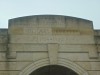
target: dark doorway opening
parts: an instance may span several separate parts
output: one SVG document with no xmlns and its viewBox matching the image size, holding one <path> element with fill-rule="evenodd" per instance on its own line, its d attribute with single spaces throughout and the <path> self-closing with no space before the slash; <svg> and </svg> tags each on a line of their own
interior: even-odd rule
<svg viewBox="0 0 100 75">
<path fill-rule="evenodd" d="M 63 66 L 55 65 L 47 65 L 49 66 L 45 66 L 40 68 L 36 70 L 30 74 L 28 75 L 79 75 L 77 73 L 70 69 Z"/>
</svg>

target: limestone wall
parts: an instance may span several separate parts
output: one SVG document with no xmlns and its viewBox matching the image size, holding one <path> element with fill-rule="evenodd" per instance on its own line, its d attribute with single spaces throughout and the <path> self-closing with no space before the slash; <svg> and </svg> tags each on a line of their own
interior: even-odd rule
<svg viewBox="0 0 100 75">
<path fill-rule="evenodd" d="M 100 50 L 99 43 L 100 45 L 99 39 L 100 41 L 99 35 L 100 37 L 100 31 L 98 30 L 94 30 L 93 28 L 92 21 L 87 20 L 78 18 L 65 16 L 51 15 L 38 15 L 36 16 L 31 16 L 23 17 L 12 19 L 9 20 L 9 26 L 8 30 L 0 29 L 0 75 L 29 75 L 28 73 L 31 68 L 28 67 L 32 64 L 33 64 L 37 64 L 32 68 L 34 69 L 38 67 L 37 65 L 41 66 L 42 68 L 42 64 L 40 65 L 38 64 L 41 63 L 48 64 L 49 65 L 57 65 L 62 64 L 62 65 L 66 64 L 66 68 L 67 66 L 67 64 L 62 61 L 62 59 L 69 61 L 73 63 L 72 65 L 73 65 L 72 67 L 68 66 L 70 68 L 74 68 L 74 64 L 78 66 L 76 66 L 76 70 L 74 69 L 73 70 L 77 72 L 78 72 L 79 75 L 87 75 L 88 72 L 88 75 L 99 75 L 100 73 Z M 85 73 L 87 74 L 81 73 L 81 71 L 78 71 L 77 67 L 79 67 L 83 70 L 87 72 Z M 42 62 L 43 59 L 47 59 L 47 62 L 43 61 Z M 23 74 L 24 70 L 28 72 L 27 73 Z M 35 63 L 39 61 L 41 60 L 41 62 L 37 63 Z M 69 62 L 68 65 L 70 64 Z M 8 35 L 7 33 L 8 31 Z"/>
</svg>

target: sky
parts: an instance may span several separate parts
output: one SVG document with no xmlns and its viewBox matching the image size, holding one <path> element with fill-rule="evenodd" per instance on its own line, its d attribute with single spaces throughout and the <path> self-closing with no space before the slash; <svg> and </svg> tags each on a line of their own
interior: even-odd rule
<svg viewBox="0 0 100 75">
<path fill-rule="evenodd" d="M 25 16 L 36 15 L 48 15 L 46 14 L 51 15 L 49 14 L 54 15 L 61 15 L 70 16 L 86 19 L 93 21 L 94 30 L 95 29 L 100 29 L 100 0 L 0 0 L 0 28 L 8 28 L 8 20 L 13 18 Z"/>
</svg>

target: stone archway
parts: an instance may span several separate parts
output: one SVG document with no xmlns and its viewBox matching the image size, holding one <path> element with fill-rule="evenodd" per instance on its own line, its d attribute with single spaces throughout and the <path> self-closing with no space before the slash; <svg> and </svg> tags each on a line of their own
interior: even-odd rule
<svg viewBox="0 0 100 75">
<path fill-rule="evenodd" d="M 70 69 L 66 67 L 58 65 L 48 65 L 46 66 L 40 67 L 40 68 L 36 70 L 29 74 L 30 75 L 79 75 L 77 73 Z"/>
<path fill-rule="evenodd" d="M 71 71 L 77 75 L 89 75 L 86 70 L 85 70 L 81 67 L 73 62 L 65 59 L 60 58 L 58 61 L 59 61 L 57 65 L 56 63 L 57 66 L 62 66 Z M 42 67 L 49 66 L 50 64 L 49 63 L 49 59 L 45 58 L 47 59 L 42 59 L 35 62 L 31 64 L 24 69 L 18 74 L 21 75 L 32 75 L 32 73 L 36 71 L 38 69 Z"/>
</svg>

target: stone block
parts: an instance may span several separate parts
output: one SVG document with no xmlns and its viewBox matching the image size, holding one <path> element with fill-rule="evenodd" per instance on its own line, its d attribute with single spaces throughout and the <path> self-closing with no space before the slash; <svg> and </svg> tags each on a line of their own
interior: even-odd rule
<svg viewBox="0 0 100 75">
<path fill-rule="evenodd" d="M 6 51 L 7 49 L 7 44 L 0 44 L 0 51 Z"/>
<path fill-rule="evenodd" d="M 28 35 L 36 35 L 38 31 L 38 28 L 34 27 L 36 28 L 30 27 L 25 28 L 27 27 L 22 28 L 24 29 L 23 32 L 24 30 L 23 34 Z"/>
<path fill-rule="evenodd" d="M 75 37 L 79 39 L 76 41 L 80 41 L 80 44 L 95 44 L 94 37 L 91 35 L 83 35 Z"/>
<path fill-rule="evenodd" d="M 94 70 L 99 70 L 100 72 L 100 61 L 98 62 L 90 62 L 91 66 L 91 69 Z"/>
<path fill-rule="evenodd" d="M 95 42 L 94 43 L 94 38 L 91 36 L 75 36 L 71 35 L 69 36 L 61 35 L 63 36 L 59 35 L 52 36 L 50 35 L 38 35 L 38 43 L 54 43 L 67 44 L 94 44 Z"/>
<path fill-rule="evenodd" d="M 78 53 L 72 52 L 74 53 L 66 52 L 62 52 L 64 53 L 60 52 L 59 54 L 59 58 L 63 58 L 67 60 L 75 61 L 76 63 L 77 61 L 84 62 L 88 62 L 86 61 L 92 62 L 92 61 L 96 62 L 100 60 L 100 58 L 96 59 L 90 59 L 88 55 L 88 53 L 84 53 L 76 52 Z"/>
<path fill-rule="evenodd" d="M 9 20 L 9 28 L 14 27 L 12 26 L 16 27 L 14 26 L 21 27 L 38 27 L 38 22 L 39 22 L 37 17 L 31 18 L 33 17 L 29 18 L 31 17 L 27 18 L 24 18 L 12 19 Z"/>
<path fill-rule="evenodd" d="M 37 29 L 37 34 L 40 35 L 52 35 L 52 29 L 48 27 L 49 28 L 41 28 L 43 27 Z"/>
<path fill-rule="evenodd" d="M 60 28 L 54 27 L 56 28 L 52 28 L 52 34 L 55 35 L 80 35 L 80 33 L 78 29 L 72 28 L 68 29 L 70 28 Z"/>
<path fill-rule="evenodd" d="M 23 61 L 21 62 L 33 61 L 33 52 L 29 52 L 31 51 L 27 52 L 29 51 L 25 52 L 17 52 L 16 62 L 17 61 L 21 61 L 19 62 Z"/>
<path fill-rule="evenodd" d="M 36 52 L 43 52 L 47 51 L 47 45 L 45 44 L 30 44 L 32 43 L 22 44 L 17 43 L 15 44 L 9 44 L 9 50 L 12 51 L 23 51 L 21 52 L 25 51 L 23 52 L 28 51 L 33 52 L 31 51 Z"/>
<path fill-rule="evenodd" d="M 98 45 L 97 47 L 99 54 L 100 52 L 100 45 Z"/>
<path fill-rule="evenodd" d="M 83 45 L 70 45 L 66 44 L 62 44 L 60 45 L 59 46 L 59 52 L 73 52 L 71 53 L 76 52 L 74 53 L 79 52 L 88 52 L 88 50 L 83 50 L 81 46 Z"/>
<path fill-rule="evenodd" d="M 53 20 L 47 19 L 46 17 L 44 18 L 41 16 L 42 17 L 38 18 L 38 26 L 41 27 L 45 27 L 43 28 L 47 27 L 51 27 L 52 23 L 53 25 Z"/>
<path fill-rule="evenodd" d="M 80 22 L 76 19 L 72 19 L 71 17 L 67 17 L 65 20 L 66 26 L 66 28 L 71 29 L 73 28 L 78 29 L 78 22 Z"/>
<path fill-rule="evenodd" d="M 84 45 L 76 45 L 78 44 L 73 45 L 63 44 L 61 44 L 59 48 L 59 51 L 62 52 L 76 52 L 74 53 L 78 52 L 82 53 L 87 52 L 92 52 L 95 53 L 96 52 L 97 54 L 97 49 L 95 44 L 91 45 L 92 44 Z M 89 54 L 92 55 L 91 53 Z M 93 51 L 94 51 L 94 52 L 93 52 Z"/>
<path fill-rule="evenodd" d="M 30 62 L 0 62 L 0 71 L 4 71 L 2 70 L 7 71 L 8 70 L 9 71 L 13 71 L 11 70 L 16 71 L 21 70 L 27 66 L 28 65 L 32 63 Z"/>
<path fill-rule="evenodd" d="M 13 51 L 9 51 L 6 53 L 6 57 L 9 59 L 15 59 L 17 54 L 15 54 L 17 53 Z"/>
<path fill-rule="evenodd" d="M 37 25 L 38 23 L 39 27 L 65 27 L 65 19 L 62 15 L 61 17 L 59 16 L 60 17 L 55 16 L 57 17 L 51 16 L 52 17 L 48 16 L 43 17 L 45 16 L 39 16 L 40 17 L 37 17 L 38 21 Z"/>
<path fill-rule="evenodd" d="M 27 35 L 29 36 L 25 35 L 10 35 L 10 43 L 55 43 L 68 44 L 95 44 L 94 38 L 93 37 L 88 35 L 86 36 L 77 36 L 71 35 L 69 36 L 65 35 L 67 36 L 63 35 Z"/>
<path fill-rule="evenodd" d="M 100 71 L 89 71 L 87 72 L 91 75 L 100 75 Z"/>
<path fill-rule="evenodd" d="M 59 45 L 57 44 L 48 44 L 48 51 L 50 63 L 51 64 L 53 65 L 58 63 L 58 53 Z"/>
<path fill-rule="evenodd" d="M 14 35 L 45 35 L 43 34 L 47 35 L 51 35 L 52 33 L 52 32 L 51 28 L 46 28 L 40 27 L 42 28 L 30 27 L 15 27 L 17 28 L 14 27 L 12 28 L 11 29 L 10 27 L 9 34 Z"/>
<path fill-rule="evenodd" d="M 40 59 L 48 58 L 49 56 L 48 57 L 48 52 L 40 52 L 42 53 L 38 52 L 34 52 L 33 55 L 33 61 L 36 61 Z"/>
<path fill-rule="evenodd" d="M 0 71 L 0 75 L 18 75 L 19 71 Z"/>
<path fill-rule="evenodd" d="M 79 25 L 79 29 L 85 29 L 83 30 L 88 29 L 94 30 L 93 29 L 93 25 L 92 21 L 84 20 L 79 20 L 78 23 Z"/>
<path fill-rule="evenodd" d="M 80 35 L 94 35 L 94 31 L 91 29 L 80 29 Z"/>
<path fill-rule="evenodd" d="M 97 49 L 98 48 L 89 50 L 89 57 L 93 59 L 98 58 L 99 57 L 99 53 L 98 53 Z"/>
<path fill-rule="evenodd" d="M 0 52 L 0 61 L 6 61 L 7 60 L 6 57 L 6 52 Z"/>
<path fill-rule="evenodd" d="M 10 38 L 10 43 L 37 43 L 38 39 L 37 35 L 27 35 L 29 36 L 25 35 L 11 35 Z"/>
<path fill-rule="evenodd" d="M 0 35 L 0 43 L 7 43 L 7 36 L 5 35 Z"/>
<path fill-rule="evenodd" d="M 89 54 L 89 58 L 98 58 L 99 57 L 97 47 L 95 44 L 91 44 L 89 45 L 84 45 L 82 46 L 83 50 L 84 52 L 84 50 L 88 50 Z"/>
<path fill-rule="evenodd" d="M 95 71 L 100 70 L 100 62 L 75 62 L 82 67 L 87 70 L 91 70 Z"/>
<path fill-rule="evenodd" d="M 10 34 L 17 35 L 21 35 L 25 32 L 24 31 L 22 27 L 12 27 L 14 28 L 10 28 L 8 33 Z"/>
<path fill-rule="evenodd" d="M 54 24 L 51 24 L 51 27 L 66 27 L 66 24 L 65 17 L 56 17 L 52 19 L 52 23 Z"/>
</svg>

